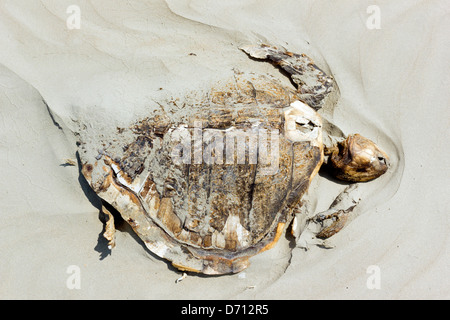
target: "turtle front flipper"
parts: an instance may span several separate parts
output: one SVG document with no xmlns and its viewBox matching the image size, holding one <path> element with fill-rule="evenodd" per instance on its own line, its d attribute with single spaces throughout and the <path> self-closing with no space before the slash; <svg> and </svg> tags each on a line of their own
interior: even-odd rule
<svg viewBox="0 0 450 320">
<path fill-rule="evenodd" d="M 279 49 L 279 48 L 263 44 L 256 46 L 246 46 L 239 48 L 253 58 L 260 59 L 269 60 L 276 65 L 280 67 L 289 74 L 292 80 L 297 87 L 298 95 L 299 99 L 307 104 L 316 110 L 320 109 L 325 105 L 327 96 L 334 91 L 337 87 L 333 77 L 327 74 L 315 64 L 313 60 L 304 54 L 298 54 Z"/>
<path fill-rule="evenodd" d="M 311 215 L 308 211 L 308 202 L 301 207 L 297 208 L 297 213 L 293 224 L 292 231 L 293 235 L 297 238 L 297 244 L 299 247 L 308 248 L 309 245 L 318 245 L 328 248 L 332 247 L 326 240 L 340 231 L 348 223 L 353 211 L 358 204 L 360 200 L 357 184 L 352 184 L 343 190 L 336 198 L 326 211 Z"/>
<path fill-rule="evenodd" d="M 315 218 L 316 222 L 324 223 L 328 220 L 328 226 L 323 226 L 319 233 L 315 236 L 319 239 L 323 239 L 323 240 L 327 239 L 340 231 L 344 227 L 347 222 L 348 218 L 348 214 L 354 209 L 356 205 L 353 205 L 348 208 L 339 210 L 333 209 L 328 210 L 319 214 Z"/>
</svg>

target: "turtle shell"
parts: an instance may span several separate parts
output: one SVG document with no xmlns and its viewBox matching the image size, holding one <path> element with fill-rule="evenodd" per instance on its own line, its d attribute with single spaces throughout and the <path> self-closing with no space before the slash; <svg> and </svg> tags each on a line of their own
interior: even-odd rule
<svg viewBox="0 0 450 320">
<path fill-rule="evenodd" d="M 293 217 L 293 208 L 297 206 L 323 161 L 322 124 L 320 116 L 311 108 L 297 100 L 296 92 L 269 77 L 241 73 L 231 79 L 217 83 L 203 94 L 192 95 L 178 100 L 159 102 L 159 106 L 153 114 L 126 127 L 117 129 L 114 143 L 110 142 L 95 155 L 86 151 L 94 147 L 81 137 L 80 143 L 83 174 L 99 197 L 116 209 L 153 253 L 172 262 L 177 269 L 210 274 L 238 273 L 249 265 L 249 257 L 273 247 Z M 174 101 L 184 101 L 184 105 L 177 105 Z"/>
</svg>

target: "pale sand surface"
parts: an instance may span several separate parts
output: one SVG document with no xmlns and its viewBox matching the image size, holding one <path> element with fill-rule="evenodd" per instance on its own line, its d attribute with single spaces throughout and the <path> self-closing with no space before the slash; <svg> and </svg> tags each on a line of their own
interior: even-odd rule
<svg viewBox="0 0 450 320">
<path fill-rule="evenodd" d="M 17 1 L 0 1 L 0 268 L 0 298 L 101 299 L 139 298 L 150 299 L 357 299 L 450 298 L 449 195 L 450 167 L 447 146 L 450 135 L 450 6 L 448 1 L 347 1 L 339 5 L 333 1 L 78 1 L 81 12 L 81 29 L 69 30 L 66 25 L 67 9 L 74 1 Z M 219 277 L 189 276 L 180 283 L 174 283 L 181 274 L 147 250 L 127 227 L 117 231 L 117 247 L 105 258 L 106 242 L 101 238 L 102 226 L 98 216 L 99 202 L 87 187 L 76 166 L 62 166 L 66 158 L 76 159 L 73 120 L 82 120 L 101 130 L 142 117 L 155 101 L 193 89 L 200 88 L 233 74 L 233 69 L 273 74 L 283 80 L 283 75 L 270 64 L 250 60 L 237 47 L 258 42 L 265 42 L 310 55 L 319 65 L 332 72 L 340 88 L 341 98 L 333 114 L 326 115 L 347 134 L 357 132 L 374 140 L 391 156 L 392 166 L 386 175 L 360 187 L 363 198 L 355 219 L 330 241 L 336 247 L 328 250 L 313 246 L 308 250 L 293 248 L 287 239 L 281 239 L 275 248 L 251 259 L 252 264 L 244 273 Z M 324 210 L 343 187 L 319 175 L 308 192 L 317 211 Z M 381 29 L 367 29 L 367 6 L 377 4 L 381 13 Z M 72 265 L 80 267 L 80 289 L 68 290 L 66 270 Z M 380 289 L 367 288 L 371 265 L 380 271 Z"/>
</svg>

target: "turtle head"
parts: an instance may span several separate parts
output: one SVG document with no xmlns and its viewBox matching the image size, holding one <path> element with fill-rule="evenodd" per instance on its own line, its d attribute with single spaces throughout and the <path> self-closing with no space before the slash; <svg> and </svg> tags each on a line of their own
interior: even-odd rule
<svg viewBox="0 0 450 320">
<path fill-rule="evenodd" d="M 358 134 L 354 134 L 347 137 L 344 141 L 340 142 L 337 146 L 327 150 L 325 152 L 329 157 L 328 164 L 331 168 L 331 172 L 337 179 L 353 182 L 363 182 L 372 180 L 382 175 L 387 171 L 389 164 L 389 159 L 385 152 L 380 149 L 374 142 Z"/>
</svg>

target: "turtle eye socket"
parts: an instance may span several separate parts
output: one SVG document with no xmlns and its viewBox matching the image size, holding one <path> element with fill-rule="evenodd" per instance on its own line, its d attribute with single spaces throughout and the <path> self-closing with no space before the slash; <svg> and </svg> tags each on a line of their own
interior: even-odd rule
<svg viewBox="0 0 450 320">
<path fill-rule="evenodd" d="M 378 158 L 379 162 L 381 162 L 386 165 L 387 165 L 387 161 L 385 157 L 380 156 L 376 157 Z"/>
</svg>

